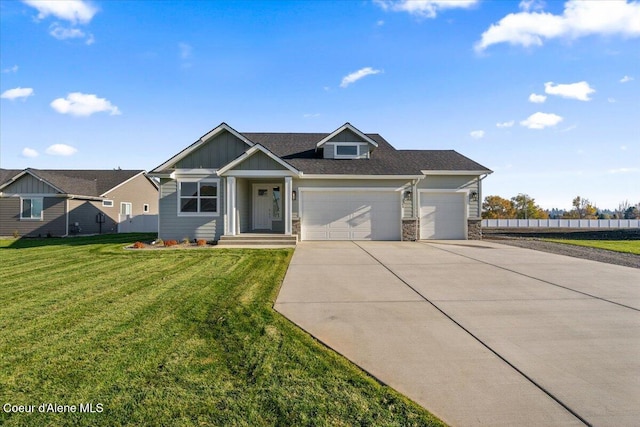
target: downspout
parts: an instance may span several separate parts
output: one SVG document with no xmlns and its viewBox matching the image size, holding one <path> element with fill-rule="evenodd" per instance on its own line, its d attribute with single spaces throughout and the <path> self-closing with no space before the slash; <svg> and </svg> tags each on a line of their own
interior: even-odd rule
<svg viewBox="0 0 640 427">
<path fill-rule="evenodd" d="M 482 218 L 482 190 L 481 181 L 487 177 L 493 172 L 490 172 L 483 175 L 477 177 L 478 189 L 478 214 L 479 218 Z"/>
<path fill-rule="evenodd" d="M 61 237 L 68 237 L 69 233 L 69 198 L 66 198 L 65 201 L 65 215 L 66 219 L 65 224 L 65 234 Z"/>
</svg>

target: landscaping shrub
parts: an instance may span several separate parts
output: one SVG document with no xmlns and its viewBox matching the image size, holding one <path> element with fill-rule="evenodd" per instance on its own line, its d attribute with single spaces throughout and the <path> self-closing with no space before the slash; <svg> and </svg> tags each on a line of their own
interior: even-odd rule
<svg viewBox="0 0 640 427">
<path fill-rule="evenodd" d="M 134 249 L 140 249 L 144 248 L 144 244 L 138 241 L 134 243 L 133 246 Z"/>
<path fill-rule="evenodd" d="M 164 246 L 167 247 L 178 245 L 178 242 L 175 240 L 167 240 L 165 241 L 164 242 Z"/>
<path fill-rule="evenodd" d="M 197 241 L 197 245 L 200 246 L 206 246 L 207 243 L 205 239 L 198 239 Z"/>
</svg>

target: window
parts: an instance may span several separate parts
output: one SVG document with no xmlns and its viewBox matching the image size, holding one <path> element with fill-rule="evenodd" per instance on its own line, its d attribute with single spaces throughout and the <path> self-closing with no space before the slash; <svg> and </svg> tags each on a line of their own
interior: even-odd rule
<svg viewBox="0 0 640 427">
<path fill-rule="evenodd" d="M 339 159 L 350 159 L 367 158 L 368 156 L 367 146 L 362 144 L 353 142 L 354 143 L 340 143 L 334 145 L 334 158 Z"/>
<path fill-rule="evenodd" d="M 21 201 L 21 219 L 34 220 L 43 220 L 43 198 L 22 198 Z"/>
<path fill-rule="evenodd" d="M 336 155 L 341 156 L 357 156 L 358 154 L 358 147 L 354 145 L 336 145 Z"/>
<path fill-rule="evenodd" d="M 149 204 L 143 204 L 143 211 L 144 213 L 148 213 L 150 208 L 149 209 Z"/>
<path fill-rule="evenodd" d="M 102 206 L 105 207 L 113 207 L 114 205 L 114 204 L 113 200 L 103 200 L 102 202 Z"/>
<path fill-rule="evenodd" d="M 120 215 L 131 215 L 132 211 L 132 204 L 129 202 L 121 202 L 120 207 Z"/>
<path fill-rule="evenodd" d="M 179 202 L 178 209 L 180 214 L 187 215 L 208 215 L 217 216 L 219 211 L 218 180 L 205 180 L 203 181 L 182 181 L 178 183 L 179 187 Z"/>
<path fill-rule="evenodd" d="M 277 187 L 273 187 L 272 192 L 273 196 L 272 217 L 273 220 L 280 220 L 281 218 L 281 197 L 280 188 L 278 185 Z"/>
</svg>

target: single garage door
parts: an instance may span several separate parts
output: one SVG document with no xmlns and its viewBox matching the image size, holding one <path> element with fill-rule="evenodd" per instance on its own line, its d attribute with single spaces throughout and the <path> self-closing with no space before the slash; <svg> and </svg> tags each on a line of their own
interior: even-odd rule
<svg viewBox="0 0 640 427">
<path fill-rule="evenodd" d="M 394 191 L 348 190 L 350 191 L 302 191 L 301 196 L 301 228 L 302 240 L 400 240 L 401 234 L 401 209 L 400 192 Z"/>
<path fill-rule="evenodd" d="M 466 239 L 466 216 L 465 193 L 436 193 L 420 192 L 420 239 Z"/>
</svg>

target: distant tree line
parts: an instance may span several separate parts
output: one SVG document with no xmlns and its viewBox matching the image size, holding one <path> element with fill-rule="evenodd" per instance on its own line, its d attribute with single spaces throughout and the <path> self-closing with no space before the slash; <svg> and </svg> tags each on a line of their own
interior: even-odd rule
<svg viewBox="0 0 640 427">
<path fill-rule="evenodd" d="M 640 203 L 635 205 L 631 205 L 628 200 L 621 202 L 616 210 L 600 210 L 586 198 L 577 195 L 572 201 L 573 208 L 569 211 L 557 209 L 546 210 L 537 205 L 534 198 L 526 194 L 521 193 L 510 199 L 505 199 L 499 196 L 495 195 L 485 197 L 482 206 L 482 218 L 489 219 L 640 219 Z"/>
</svg>

